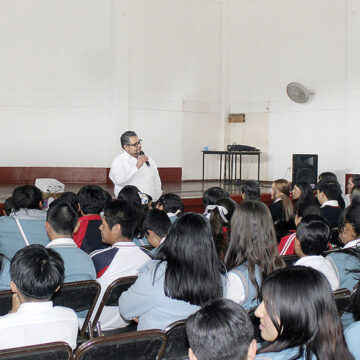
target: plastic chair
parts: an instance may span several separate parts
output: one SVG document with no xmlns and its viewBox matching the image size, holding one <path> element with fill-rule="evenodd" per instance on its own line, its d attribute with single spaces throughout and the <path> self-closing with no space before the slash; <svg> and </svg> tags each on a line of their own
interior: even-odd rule
<svg viewBox="0 0 360 360">
<path fill-rule="evenodd" d="M 186 332 L 185 324 L 185 320 L 179 320 L 174 322 L 165 328 L 164 332 L 167 338 L 167 343 L 163 354 L 160 360 L 177 360 L 188 359 L 188 350 L 189 346 L 187 337 Z"/>
<path fill-rule="evenodd" d="M 101 337 L 86 341 L 75 351 L 74 360 L 105 360 L 151 360 L 160 359 L 166 345 L 166 336 L 161 330 L 144 330 L 146 331 L 132 332 Z"/>
<path fill-rule="evenodd" d="M 351 291 L 345 288 L 341 288 L 343 289 L 338 289 L 335 291 L 333 293 L 337 308 L 338 311 L 340 316 L 347 310 L 351 302 Z"/>
</svg>

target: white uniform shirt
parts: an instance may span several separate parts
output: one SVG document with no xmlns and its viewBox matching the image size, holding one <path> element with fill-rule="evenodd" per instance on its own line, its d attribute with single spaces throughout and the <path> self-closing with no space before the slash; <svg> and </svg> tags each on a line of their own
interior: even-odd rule
<svg viewBox="0 0 360 360">
<path fill-rule="evenodd" d="M 44 302 L 28 302 L 21 304 L 17 312 L 0 317 L 0 349 L 4 349 L 39 344 L 58 341 L 63 341 L 69 344 L 72 349 L 76 348 L 77 335 L 78 331 L 78 323 L 76 314 L 72 309 L 59 306 L 54 307 L 52 301 L 46 301 Z"/>
<path fill-rule="evenodd" d="M 156 163 L 153 159 L 149 158 L 150 168 L 145 163 L 138 169 L 136 166 L 138 160 L 125 151 L 117 156 L 116 156 L 112 163 L 109 175 L 109 177 L 114 184 L 114 193 L 116 197 L 124 185 L 134 185 L 141 191 L 151 196 L 154 201 L 158 199 L 162 194 L 161 183 Z"/>
<path fill-rule="evenodd" d="M 111 263 L 101 277 L 97 279 L 97 280 L 101 286 L 101 292 L 94 310 L 92 318 L 94 318 L 103 296 L 108 286 L 115 280 L 122 277 L 137 275 L 137 270 L 151 259 L 148 255 L 132 242 L 118 242 L 108 249 L 97 250 L 90 254 L 92 257 L 98 254 L 109 252 L 111 248 L 117 248 L 118 250 Z M 103 330 L 109 330 L 123 327 L 128 325 L 129 322 L 121 317 L 117 306 L 104 306 L 99 321 Z"/>
<path fill-rule="evenodd" d="M 310 255 L 312 256 L 307 256 L 303 257 L 296 261 L 294 265 L 300 265 L 313 268 L 313 269 L 317 270 L 325 275 L 325 276 L 328 280 L 331 286 L 331 289 L 334 291 L 339 288 L 339 280 L 333 268 L 330 264 L 327 259 L 322 256 L 314 255 Z"/>
</svg>

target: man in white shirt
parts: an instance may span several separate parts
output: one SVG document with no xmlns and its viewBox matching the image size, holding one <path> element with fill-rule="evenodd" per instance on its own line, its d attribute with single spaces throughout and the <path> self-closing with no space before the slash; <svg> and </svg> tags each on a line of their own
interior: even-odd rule
<svg viewBox="0 0 360 360">
<path fill-rule="evenodd" d="M 142 151 L 141 144 L 142 140 L 138 138 L 138 137 L 134 131 L 127 131 L 121 135 L 121 145 L 124 150 L 124 152 L 115 157 L 112 163 L 109 175 L 109 177 L 114 184 L 114 193 L 116 197 L 124 185 L 134 185 L 142 192 L 151 196 L 155 202 L 160 196 L 162 192 L 161 187 L 161 182 L 156 164 L 154 160 L 146 156 Z"/>
<path fill-rule="evenodd" d="M 64 265 L 61 256 L 56 252 L 41 245 L 30 245 L 18 251 L 12 259 L 10 269 L 11 281 L 10 285 L 13 293 L 13 305 L 10 313 L 0 318 L 0 349 L 12 348 L 58 341 L 68 342 L 72 349 L 76 348 L 78 325 L 76 314 L 72 309 L 54 305 L 50 300 L 53 294 L 62 282 L 64 277 Z"/>
</svg>

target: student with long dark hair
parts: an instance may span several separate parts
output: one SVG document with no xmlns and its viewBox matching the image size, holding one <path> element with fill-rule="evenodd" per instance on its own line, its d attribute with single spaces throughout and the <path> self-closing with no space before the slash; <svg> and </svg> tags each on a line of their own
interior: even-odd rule
<svg viewBox="0 0 360 360">
<path fill-rule="evenodd" d="M 261 303 L 254 313 L 260 320 L 260 329 L 262 338 L 268 342 L 264 347 L 258 349 L 256 359 L 288 360 L 292 359 L 317 360 L 350 360 L 352 357 L 347 347 L 342 331 L 341 323 L 329 283 L 323 274 L 312 268 L 297 266 L 276 271 L 269 275 L 264 281 L 261 288 Z"/>
<path fill-rule="evenodd" d="M 32 185 L 25 185 L 16 188 L 13 192 L 11 198 L 12 206 L 12 210 L 9 216 L 4 216 L 0 217 L 0 252 L 11 259 L 18 250 L 29 244 L 40 244 L 45 245 L 49 242 L 45 228 L 46 212 L 42 210 L 42 193 L 38 188 Z"/>
<path fill-rule="evenodd" d="M 271 198 L 273 201 L 269 208 L 274 222 L 280 219 L 285 219 L 288 223 L 293 217 L 293 205 L 289 197 L 290 193 L 290 184 L 287 180 L 283 179 L 278 179 L 273 182 L 271 190 Z"/>
<path fill-rule="evenodd" d="M 225 269 L 218 259 L 212 236 L 209 222 L 200 214 L 186 213 L 171 225 L 169 232 L 165 240 L 158 249 L 155 259 L 150 261 L 139 269 L 137 281 L 129 290 L 122 294 L 119 300 L 119 312 L 126 319 L 138 318 L 138 330 L 158 328 L 163 329 L 172 322 L 185 318 L 198 310 L 200 306 L 213 299 L 222 298 Z"/>
<path fill-rule="evenodd" d="M 308 182 L 304 181 L 298 181 L 300 182 L 296 182 L 292 191 L 292 196 L 294 201 L 295 199 L 298 205 L 299 204 L 303 202 L 314 201 L 315 201 L 313 193 L 313 190 L 311 186 Z"/>
<path fill-rule="evenodd" d="M 245 309 L 254 307 L 258 302 L 259 289 L 264 278 L 275 270 L 285 266 L 278 253 L 274 227 L 269 209 L 264 203 L 257 201 L 243 201 L 235 210 L 231 223 L 231 237 L 229 247 L 224 260 L 226 266 L 229 271 L 228 275 L 227 290 L 226 297 L 242 305 Z"/>
</svg>

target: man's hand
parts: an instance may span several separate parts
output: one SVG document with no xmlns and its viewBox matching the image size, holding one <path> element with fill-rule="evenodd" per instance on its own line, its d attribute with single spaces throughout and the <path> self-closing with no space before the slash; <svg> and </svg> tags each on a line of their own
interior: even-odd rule
<svg viewBox="0 0 360 360">
<path fill-rule="evenodd" d="M 12 296 L 12 308 L 9 313 L 13 313 L 17 312 L 18 308 L 19 310 L 20 305 L 20 301 L 18 297 L 17 293 L 13 293 Z"/>
<path fill-rule="evenodd" d="M 145 155 L 139 155 L 138 158 L 136 166 L 138 169 L 147 161 L 149 160 L 147 156 Z"/>
</svg>

